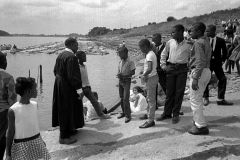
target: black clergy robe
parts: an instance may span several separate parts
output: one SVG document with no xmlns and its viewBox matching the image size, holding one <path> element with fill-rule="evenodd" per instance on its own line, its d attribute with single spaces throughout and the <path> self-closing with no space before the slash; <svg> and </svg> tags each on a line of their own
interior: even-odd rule
<svg viewBox="0 0 240 160">
<path fill-rule="evenodd" d="M 65 132 L 73 130 L 78 128 L 82 128 L 84 126 L 83 105 L 82 100 L 78 99 L 79 95 L 76 90 L 82 88 L 82 83 L 80 71 L 78 62 L 77 58 L 74 54 L 66 50 L 58 55 L 54 69 L 55 80 L 54 87 L 53 95 L 52 110 L 52 127 L 56 127 L 59 126 L 61 131 Z"/>
</svg>

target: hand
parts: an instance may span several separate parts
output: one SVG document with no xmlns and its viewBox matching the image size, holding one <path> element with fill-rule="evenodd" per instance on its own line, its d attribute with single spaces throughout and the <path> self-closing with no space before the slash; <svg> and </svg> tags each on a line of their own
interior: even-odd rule
<svg viewBox="0 0 240 160">
<path fill-rule="evenodd" d="M 117 78 L 121 79 L 122 78 L 122 74 L 117 74 L 117 76 L 116 74 Z"/>
<path fill-rule="evenodd" d="M 77 99 L 82 100 L 84 96 L 84 93 L 80 93 L 79 96 L 79 98 Z"/>
<path fill-rule="evenodd" d="M 194 90 L 198 90 L 199 89 L 198 84 L 198 79 L 193 79 L 192 84 L 192 89 Z"/>
<path fill-rule="evenodd" d="M 147 82 L 148 78 L 148 76 L 141 75 L 143 76 L 141 77 L 144 82 Z"/>
<path fill-rule="evenodd" d="M 83 93 L 87 93 L 91 91 L 91 89 L 88 85 L 87 87 L 83 87 L 83 89 L 82 87 Z"/>
<path fill-rule="evenodd" d="M 165 73 L 167 69 L 167 66 L 163 66 L 162 69 Z"/>
</svg>

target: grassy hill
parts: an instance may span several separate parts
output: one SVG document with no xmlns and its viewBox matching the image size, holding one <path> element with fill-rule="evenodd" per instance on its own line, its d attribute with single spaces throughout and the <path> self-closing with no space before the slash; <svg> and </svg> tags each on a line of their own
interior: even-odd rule
<svg viewBox="0 0 240 160">
<path fill-rule="evenodd" d="M 0 36 L 11 36 L 9 33 L 4 31 L 0 30 Z"/>
<path fill-rule="evenodd" d="M 221 21 L 225 19 L 227 22 L 230 18 L 233 19 L 240 19 L 240 7 L 236 8 L 216 11 L 209 14 L 207 14 L 191 17 L 185 17 L 179 20 L 168 22 L 163 22 L 155 24 L 138 27 L 136 27 L 132 29 L 120 29 L 109 32 L 107 34 L 100 36 L 96 37 L 92 37 L 95 39 L 102 42 L 102 45 L 109 46 L 116 48 L 124 40 L 126 43 L 126 45 L 130 51 L 130 53 L 134 56 L 138 55 L 139 51 L 138 44 L 139 40 L 143 38 L 146 34 L 146 36 L 150 36 L 154 34 L 155 33 L 160 33 L 163 35 L 168 35 L 172 32 L 172 27 L 177 24 L 181 24 L 185 26 L 183 27 L 189 28 L 193 23 L 198 22 L 203 22 L 207 25 L 212 24 L 216 21 L 218 22 L 217 31 L 218 32 L 223 32 L 223 27 L 220 25 Z M 167 38 L 162 40 L 165 41 L 170 37 L 165 37 Z"/>
</svg>

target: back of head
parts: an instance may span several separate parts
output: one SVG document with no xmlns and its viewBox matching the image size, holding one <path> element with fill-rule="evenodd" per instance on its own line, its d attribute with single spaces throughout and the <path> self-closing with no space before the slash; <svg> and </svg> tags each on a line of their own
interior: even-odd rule
<svg viewBox="0 0 240 160">
<path fill-rule="evenodd" d="M 207 27 L 211 30 L 215 32 L 216 32 L 216 26 L 214 25 L 208 25 Z"/>
<path fill-rule="evenodd" d="M 86 55 L 84 51 L 77 51 L 76 56 L 78 59 L 82 59 L 80 58 L 84 55 Z"/>
<path fill-rule="evenodd" d="M 26 78 L 27 77 L 18 77 L 16 80 L 15 89 L 16 93 L 20 95 L 21 96 L 23 96 L 25 92 L 26 91 L 32 89 L 33 85 L 35 81 L 35 79 L 30 77 Z"/>
<path fill-rule="evenodd" d="M 128 49 L 124 46 L 121 46 L 123 47 L 118 48 L 117 52 L 124 53 L 128 53 Z"/>
<path fill-rule="evenodd" d="M 143 40 L 142 38 L 139 42 L 139 46 L 145 46 L 149 48 L 151 48 L 151 44 L 149 40 L 145 38 Z"/>
<path fill-rule="evenodd" d="M 183 25 L 179 24 L 176 25 L 172 28 L 174 28 L 179 31 L 184 32 L 185 29 Z"/>
<path fill-rule="evenodd" d="M 74 44 L 78 42 L 77 41 L 75 38 L 69 37 L 69 38 L 65 40 L 65 46 L 68 47 L 69 47 Z"/>
<path fill-rule="evenodd" d="M 142 88 L 138 86 L 134 86 L 136 87 L 133 87 L 133 91 L 135 88 L 138 92 L 139 93 L 143 93 L 144 92 Z"/>
<path fill-rule="evenodd" d="M 202 22 L 197 22 L 192 25 L 196 30 L 202 31 L 201 32 L 203 35 L 206 29 L 206 25 Z M 214 25 L 210 25 L 212 26 L 216 28 L 216 26 Z"/>
<path fill-rule="evenodd" d="M 232 37 L 233 33 L 233 30 L 232 29 L 228 29 L 226 32 L 227 35 L 231 35 Z"/>
<path fill-rule="evenodd" d="M 153 38 L 162 38 L 161 34 L 159 33 L 155 33 L 154 35 L 153 33 Z"/>
</svg>

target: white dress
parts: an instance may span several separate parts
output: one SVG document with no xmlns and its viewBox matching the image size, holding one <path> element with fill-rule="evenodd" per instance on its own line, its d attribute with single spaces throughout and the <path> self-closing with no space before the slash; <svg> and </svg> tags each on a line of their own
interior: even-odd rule
<svg viewBox="0 0 240 160">
<path fill-rule="evenodd" d="M 138 103 L 136 107 L 134 107 L 134 102 L 131 102 L 130 100 L 130 104 L 131 112 L 136 112 L 146 110 L 148 106 L 148 104 L 145 97 L 140 93 L 139 93 L 136 95 L 140 97 L 139 98 Z"/>
</svg>

